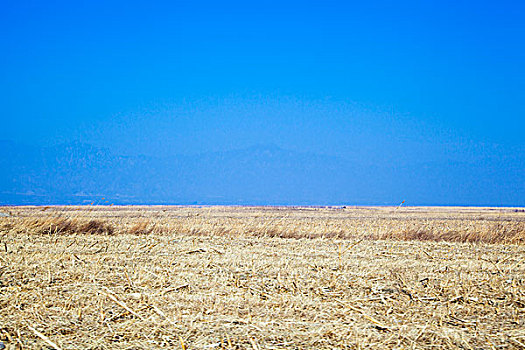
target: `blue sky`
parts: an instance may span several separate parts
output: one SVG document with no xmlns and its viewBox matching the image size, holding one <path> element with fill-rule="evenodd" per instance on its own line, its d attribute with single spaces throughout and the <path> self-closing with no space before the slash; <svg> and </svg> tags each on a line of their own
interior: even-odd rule
<svg viewBox="0 0 525 350">
<path fill-rule="evenodd" d="M 286 149 L 333 155 L 350 160 L 357 154 L 381 162 L 461 161 L 496 164 L 524 168 L 525 90 L 525 4 L 517 1 L 378 1 L 366 2 L 338 1 L 218 2 L 196 1 L 145 2 L 124 1 L 84 2 L 50 1 L 3 1 L 0 13 L 0 100 L 0 138 L 28 144 L 47 145 L 78 140 L 124 154 L 169 155 L 231 150 L 269 143 Z M 523 170 L 508 173 L 511 183 L 523 183 Z M 522 185 L 516 193 L 525 194 Z"/>
</svg>

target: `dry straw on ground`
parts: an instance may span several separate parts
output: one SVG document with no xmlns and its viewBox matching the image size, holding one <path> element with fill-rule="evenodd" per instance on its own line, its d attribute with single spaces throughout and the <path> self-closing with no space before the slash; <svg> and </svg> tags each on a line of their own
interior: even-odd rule
<svg viewBox="0 0 525 350">
<path fill-rule="evenodd" d="M 0 340 L 10 348 L 99 349 L 141 349 L 162 348 L 185 349 L 519 349 L 525 348 L 525 213 L 520 208 L 344 208 L 106 207 L 18 207 L 0 209 L 11 216 L 0 218 Z"/>
</svg>

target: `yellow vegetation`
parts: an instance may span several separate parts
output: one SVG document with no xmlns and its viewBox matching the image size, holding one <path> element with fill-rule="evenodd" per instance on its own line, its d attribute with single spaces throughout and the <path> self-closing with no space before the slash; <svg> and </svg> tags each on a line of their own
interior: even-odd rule
<svg viewBox="0 0 525 350">
<path fill-rule="evenodd" d="M 525 342 L 525 275 L 524 212 L 510 208 L 329 208 L 137 207 L 32 207 L 0 208 L 12 215 L 0 218 L 0 339 L 8 348 L 101 349 L 366 349 L 478 349 L 521 348 Z"/>
</svg>

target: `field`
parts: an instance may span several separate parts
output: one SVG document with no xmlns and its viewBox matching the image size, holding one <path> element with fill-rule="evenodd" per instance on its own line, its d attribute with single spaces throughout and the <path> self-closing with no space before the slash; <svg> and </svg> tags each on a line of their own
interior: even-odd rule
<svg viewBox="0 0 525 350">
<path fill-rule="evenodd" d="M 89 206 L 85 207 L 0 207 L 0 262 L 0 340 L 9 349 L 315 349 L 525 349 L 525 210 L 518 208 L 422 208 L 368 207 L 324 208 L 232 207 L 144 207 Z"/>
</svg>

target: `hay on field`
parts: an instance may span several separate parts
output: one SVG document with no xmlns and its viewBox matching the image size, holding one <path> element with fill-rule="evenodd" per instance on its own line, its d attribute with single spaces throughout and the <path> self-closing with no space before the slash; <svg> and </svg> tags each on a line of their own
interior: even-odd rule
<svg viewBox="0 0 525 350">
<path fill-rule="evenodd" d="M 388 208 L 361 208 L 338 210 L 327 208 L 236 208 L 135 207 L 98 208 L 51 207 L 43 211 L 37 207 L 9 208 L 14 216 L 0 219 L 0 340 L 9 348 L 106 349 L 380 349 L 519 349 L 525 342 L 525 246 L 523 242 L 523 213 L 510 210 L 408 208 L 394 211 Z"/>
</svg>

